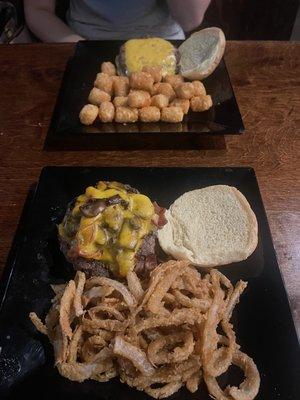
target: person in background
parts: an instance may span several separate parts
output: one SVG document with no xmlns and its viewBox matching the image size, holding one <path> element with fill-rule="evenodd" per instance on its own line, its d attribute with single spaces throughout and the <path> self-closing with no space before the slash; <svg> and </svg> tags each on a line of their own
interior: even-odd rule
<svg viewBox="0 0 300 400">
<path fill-rule="evenodd" d="M 96 40 L 115 39 L 127 39 L 135 37 L 157 36 L 169 39 L 185 39 L 184 32 L 188 32 L 198 27 L 202 21 L 210 0 L 91 0 L 71 0 L 66 16 L 66 23 L 56 16 L 55 11 L 56 0 L 24 0 L 24 6 L 26 21 L 29 28 L 38 39 L 45 42 L 74 42 L 86 39 Z"/>
</svg>

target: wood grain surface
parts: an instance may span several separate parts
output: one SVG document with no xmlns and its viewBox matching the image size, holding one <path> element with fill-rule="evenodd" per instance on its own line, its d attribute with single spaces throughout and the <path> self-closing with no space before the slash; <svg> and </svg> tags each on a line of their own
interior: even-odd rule
<svg viewBox="0 0 300 400">
<path fill-rule="evenodd" d="M 206 150 L 166 150 L 79 152 L 51 152 L 43 151 L 44 142 L 67 59 L 74 51 L 73 44 L 0 45 L 0 211 L 0 273 L 5 263 L 30 185 L 36 182 L 43 166 L 48 165 L 140 166 L 250 166 L 255 169 L 267 214 L 279 263 L 288 293 L 297 329 L 300 334 L 300 142 L 299 137 L 300 115 L 300 43 L 284 42 L 229 42 L 226 51 L 226 61 L 247 132 L 240 136 L 226 136 L 226 149 Z"/>
</svg>

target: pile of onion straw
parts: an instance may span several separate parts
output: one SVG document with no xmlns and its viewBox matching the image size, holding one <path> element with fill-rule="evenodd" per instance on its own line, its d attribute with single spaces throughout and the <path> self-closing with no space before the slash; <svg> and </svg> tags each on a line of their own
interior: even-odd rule
<svg viewBox="0 0 300 400">
<path fill-rule="evenodd" d="M 186 261 L 169 261 L 158 266 L 152 273 L 149 280 L 141 282 L 133 271 L 127 277 L 127 285 L 112 279 L 101 277 L 93 277 L 86 280 L 84 273 L 77 272 L 75 278 L 66 285 L 52 286 L 56 294 L 44 325 L 35 313 L 30 313 L 30 318 L 38 330 L 47 335 L 54 347 L 56 365 L 61 375 L 71 380 L 81 382 L 87 379 L 92 379 L 103 382 L 119 375 L 121 381 L 156 398 L 164 398 L 170 396 L 184 386 L 191 392 L 195 392 L 203 378 L 211 396 L 219 400 L 253 400 L 258 393 L 260 381 L 259 373 L 252 359 L 239 350 L 230 320 L 233 309 L 247 284 L 240 280 L 234 288 L 229 280 L 218 271 L 213 269 L 204 277 Z M 240 387 L 228 386 L 224 391 L 220 387 L 216 378 L 227 371 L 232 363 L 243 370 L 245 377 Z"/>
</svg>

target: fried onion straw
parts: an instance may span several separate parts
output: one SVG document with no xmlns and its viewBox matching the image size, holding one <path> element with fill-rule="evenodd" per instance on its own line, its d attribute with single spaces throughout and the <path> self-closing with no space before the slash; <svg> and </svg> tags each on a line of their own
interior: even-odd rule
<svg viewBox="0 0 300 400">
<path fill-rule="evenodd" d="M 85 283 L 86 278 L 84 273 L 80 271 L 78 271 L 77 275 L 76 273 L 76 278 L 78 278 L 78 280 L 76 283 L 76 288 L 74 298 L 74 305 L 75 313 L 77 317 L 83 314 L 82 295 Z"/>
<path fill-rule="evenodd" d="M 62 296 L 60 304 L 60 310 L 59 317 L 61 329 L 63 334 L 64 334 L 69 338 L 73 337 L 72 336 L 72 330 L 70 325 L 71 311 L 71 306 L 74 299 L 75 293 L 75 283 L 72 279 L 68 284 Z"/>
<path fill-rule="evenodd" d="M 148 360 L 146 354 L 142 350 L 126 341 L 119 336 L 116 336 L 113 348 L 113 354 L 121 356 L 131 361 L 136 368 L 144 375 L 152 375 L 155 371 L 155 370 Z"/>
<path fill-rule="evenodd" d="M 55 364 L 60 374 L 68 379 L 80 382 L 89 379 L 105 382 L 118 375 L 122 382 L 157 399 L 168 397 L 184 386 L 192 393 L 197 391 L 203 377 L 211 397 L 217 400 L 253 400 L 258 393 L 260 382 L 260 378 L 256 365 L 250 357 L 240 351 L 230 319 L 234 308 L 246 286 L 246 282 L 240 281 L 234 287 L 228 279 L 218 271 L 213 269 L 207 274 L 203 276 L 186 261 L 169 261 L 160 265 L 152 272 L 149 280 L 141 282 L 134 272 L 128 273 L 127 284 L 103 277 L 93 277 L 87 280 L 82 272 L 77 272 L 75 278 L 66 285 L 53 286 L 55 295 L 44 324 L 33 311 L 29 316 L 37 330 L 48 336 L 54 348 Z M 225 390 L 221 389 L 216 378 L 225 373 L 232 364 L 240 368 L 246 377 L 239 387 L 227 386 Z"/>
<path fill-rule="evenodd" d="M 134 271 L 130 271 L 127 275 L 127 284 L 130 291 L 138 302 L 143 298 L 144 292 L 140 281 L 138 277 Z"/>
</svg>

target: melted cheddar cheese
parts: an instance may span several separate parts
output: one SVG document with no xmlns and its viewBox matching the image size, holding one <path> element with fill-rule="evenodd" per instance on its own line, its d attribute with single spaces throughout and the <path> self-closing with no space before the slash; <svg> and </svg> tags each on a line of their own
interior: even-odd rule
<svg viewBox="0 0 300 400">
<path fill-rule="evenodd" d="M 145 39 L 134 39 L 128 40 L 125 44 L 125 58 L 127 70 L 129 76 L 132 72 L 141 71 L 144 66 L 158 66 L 162 68 L 163 76 L 167 74 L 175 74 L 176 68 L 176 59 L 174 46 L 169 42 L 160 38 L 149 38 Z"/>
<path fill-rule="evenodd" d="M 80 257 L 101 261 L 116 275 L 125 277 L 135 266 L 135 257 L 146 235 L 154 231 L 155 227 L 152 221 L 155 211 L 151 200 L 145 195 L 131 191 L 128 187 L 117 182 L 106 182 L 100 181 L 96 187 L 87 187 L 85 193 L 77 197 L 72 209 L 67 212 L 62 223 L 58 227 L 60 238 L 69 244 L 70 248 Z M 118 197 L 118 201 L 110 204 L 111 199 Z"/>
</svg>

